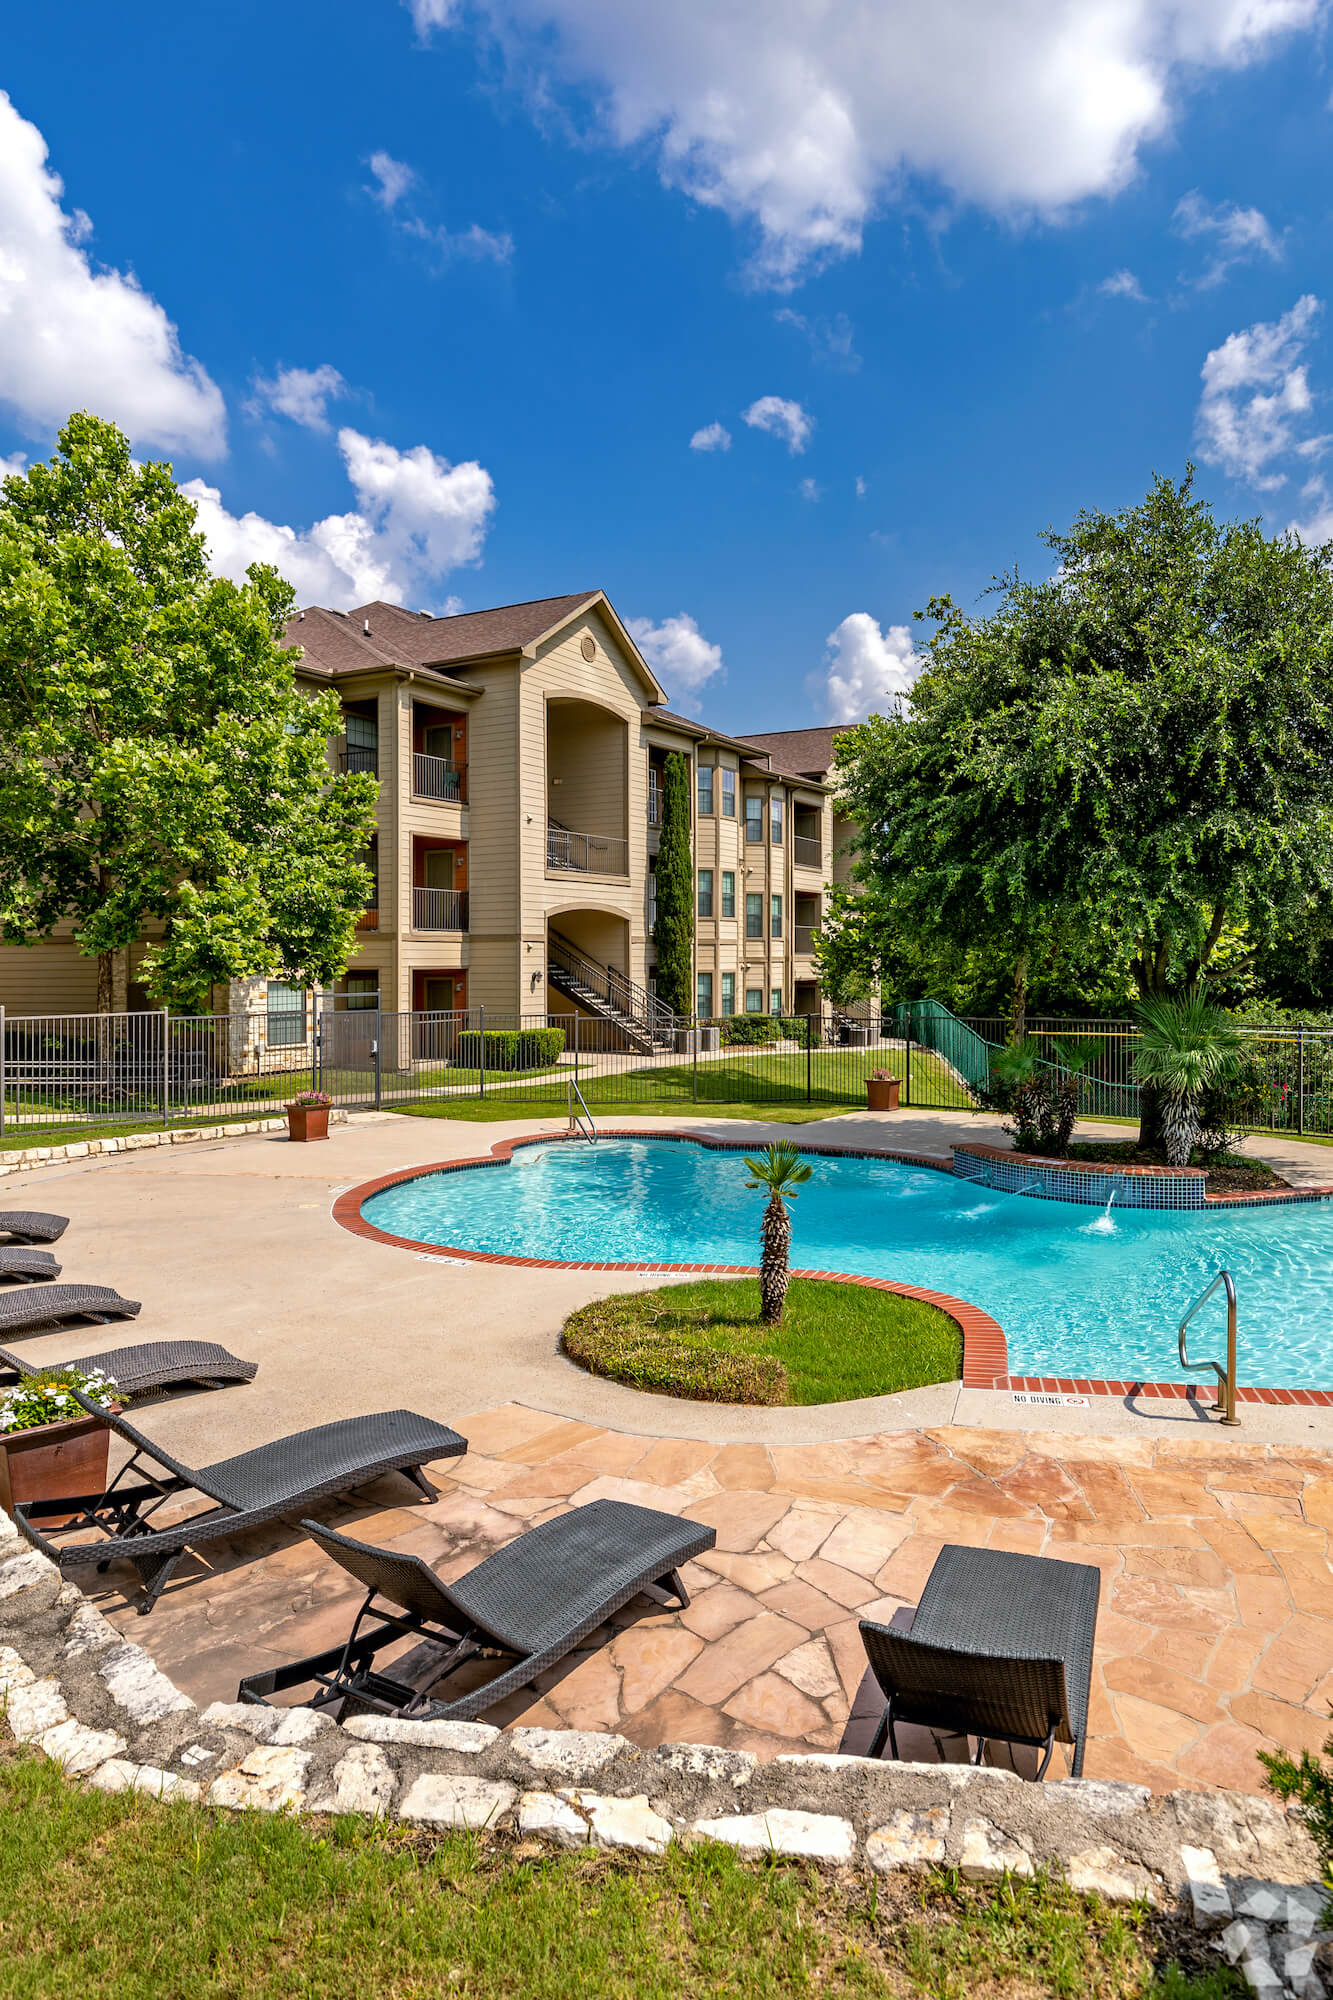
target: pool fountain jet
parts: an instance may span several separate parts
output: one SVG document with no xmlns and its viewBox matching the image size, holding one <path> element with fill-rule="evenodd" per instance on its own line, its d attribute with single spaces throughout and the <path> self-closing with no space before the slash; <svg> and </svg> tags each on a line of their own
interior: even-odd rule
<svg viewBox="0 0 1333 2000">
<path fill-rule="evenodd" d="M 1117 1190 L 1113 1185 L 1103 1213 L 1086 1226 L 1088 1233 L 1107 1235 L 1118 1233 L 1111 1214 Z"/>
</svg>

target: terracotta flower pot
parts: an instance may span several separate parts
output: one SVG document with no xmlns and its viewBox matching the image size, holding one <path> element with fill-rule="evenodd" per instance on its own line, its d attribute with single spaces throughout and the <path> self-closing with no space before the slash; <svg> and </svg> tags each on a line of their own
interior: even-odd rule
<svg viewBox="0 0 1333 2000">
<path fill-rule="evenodd" d="M 900 1102 L 900 1082 L 897 1077 L 883 1079 L 867 1078 L 868 1109 L 872 1111 L 898 1111 Z"/>
<path fill-rule="evenodd" d="M 328 1139 L 329 1106 L 301 1106 L 293 1103 L 287 1106 L 290 1141 L 305 1142 Z"/>
<path fill-rule="evenodd" d="M 17 1432 L 0 1434 L 0 1506 L 12 1515 L 16 1503 L 102 1494 L 106 1489 L 110 1430 L 100 1419 L 84 1416 Z M 41 1526 L 60 1526 L 74 1514 L 46 1519 Z"/>
</svg>

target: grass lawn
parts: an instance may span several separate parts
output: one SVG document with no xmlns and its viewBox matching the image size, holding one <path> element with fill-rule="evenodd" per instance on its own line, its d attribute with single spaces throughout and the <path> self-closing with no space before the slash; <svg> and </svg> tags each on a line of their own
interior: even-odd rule
<svg viewBox="0 0 1333 2000">
<path fill-rule="evenodd" d="M 350 1821 L 310 1823 L 263 1813 L 236 1815 L 84 1790 L 35 1753 L 0 1754 L 0 1994 L 19 2000 L 315 2000 L 579 2000 L 780 2000 L 816 1995 L 849 2000 L 1240 2000 L 1246 1989 L 1181 1920 L 1099 1907 L 1045 1882 L 974 1890 L 948 1877 L 875 1883 L 777 1862 L 747 1865 L 717 1847 L 675 1848 L 661 1861 L 629 1861 L 590 1853 L 554 1855 L 469 1835 L 427 1836 Z"/>
<path fill-rule="evenodd" d="M 954 1321 L 935 1307 L 867 1287 L 816 1280 L 792 1280 L 781 1326 L 762 1324 L 758 1279 L 701 1280 L 595 1301 L 569 1316 L 563 1330 L 564 1351 L 592 1372 L 643 1389 L 704 1401 L 807 1405 L 859 1399 L 960 1377 L 963 1336 Z"/>
</svg>

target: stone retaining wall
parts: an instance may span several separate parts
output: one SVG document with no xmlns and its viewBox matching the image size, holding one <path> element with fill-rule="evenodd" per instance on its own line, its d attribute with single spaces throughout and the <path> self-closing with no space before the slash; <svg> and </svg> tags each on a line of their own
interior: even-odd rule
<svg viewBox="0 0 1333 2000">
<path fill-rule="evenodd" d="M 429 1829 L 471 1828 L 573 1848 L 588 1845 L 656 1855 L 676 1840 L 715 1839 L 757 1858 L 775 1854 L 884 1874 L 952 1864 L 969 1880 L 986 1883 L 1051 1867 L 1076 1888 L 1114 1901 L 1185 1902 L 1259 1993 L 1325 2000 L 1317 1955 L 1324 1950 L 1315 1851 L 1299 1820 L 1273 1802 L 1236 1793 L 1180 1791 L 1154 1798 L 1142 1787 L 1099 1781 L 1023 1782 L 1011 1773 L 961 1766 L 883 1763 L 835 1755 L 782 1756 L 770 1762 L 709 1745 L 671 1744 L 646 1750 L 615 1734 L 359 1717 L 342 1725 L 315 1711 L 216 1703 L 200 1712 L 139 1646 L 129 1642 L 0 1514 L 0 1700 L 13 1738 L 36 1745 L 75 1779 L 109 1792 L 131 1790 L 227 1808 L 380 1814 Z"/>
<path fill-rule="evenodd" d="M 287 1122 L 285 1115 L 279 1118 L 230 1121 L 209 1126 L 180 1127 L 43 1146 L 35 1146 L 0 1154 L 0 1178 L 38 1166 L 99 1156 L 285 1130 Z M 343 1109 L 330 1109 L 330 1124 L 347 1122 L 348 1112 Z"/>
</svg>

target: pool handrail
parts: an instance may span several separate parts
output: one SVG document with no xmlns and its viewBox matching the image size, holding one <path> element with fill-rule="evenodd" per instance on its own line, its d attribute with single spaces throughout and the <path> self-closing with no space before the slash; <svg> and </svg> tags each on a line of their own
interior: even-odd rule
<svg viewBox="0 0 1333 2000">
<path fill-rule="evenodd" d="M 1178 1348 L 1181 1365 L 1188 1370 L 1212 1369 L 1218 1377 L 1218 1399 L 1213 1408 L 1222 1412 L 1220 1422 L 1227 1427 L 1239 1427 L 1241 1421 L 1236 1414 L 1237 1336 L 1237 1307 L 1235 1286 L 1231 1274 L 1224 1267 L 1188 1308 L 1178 1327 Z M 1224 1288 L 1227 1301 L 1227 1366 L 1212 1359 L 1191 1364 L 1187 1354 L 1186 1337 L 1188 1325 L 1198 1311 L 1220 1286 Z"/>
<path fill-rule="evenodd" d="M 568 1136 L 581 1136 L 591 1145 L 598 1143 L 595 1123 L 580 1089 L 572 1074 L 567 1074 Z M 575 1109 L 575 1101 L 580 1109 Z"/>
</svg>

